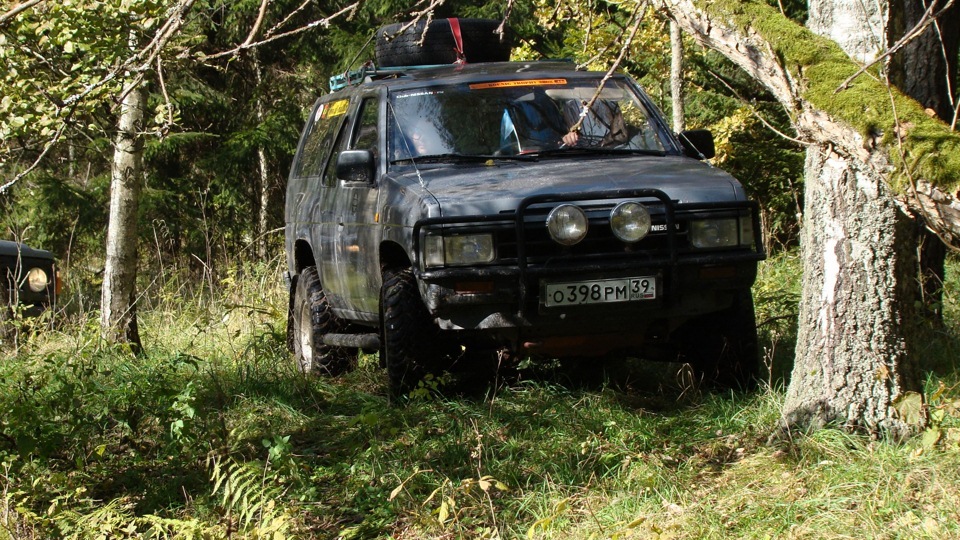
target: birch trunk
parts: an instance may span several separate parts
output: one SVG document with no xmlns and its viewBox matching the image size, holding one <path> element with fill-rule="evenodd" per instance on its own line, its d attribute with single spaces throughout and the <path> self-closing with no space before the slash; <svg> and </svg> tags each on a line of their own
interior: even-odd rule
<svg viewBox="0 0 960 540">
<path fill-rule="evenodd" d="M 860 67 L 835 44 L 803 29 L 761 1 L 735 0 L 720 3 L 697 0 L 664 0 L 664 6 L 686 33 L 732 60 L 771 92 L 791 117 L 798 136 L 810 144 L 803 236 L 804 274 L 797 355 L 785 405 L 782 427 L 793 430 L 833 424 L 897 436 L 913 431 L 923 422 L 922 416 L 901 414 L 900 403 L 916 403 L 921 389 L 913 352 L 918 333 L 912 330 L 916 244 L 904 208 L 924 208 L 940 232 L 953 239 L 960 238 L 960 205 L 953 196 L 960 173 L 959 138 L 925 116 L 917 105 L 867 75 L 848 80 Z"/>
<path fill-rule="evenodd" d="M 120 113 L 112 166 L 109 219 L 107 231 L 105 267 L 101 301 L 101 325 L 103 338 L 111 342 L 126 342 L 138 353 L 142 350 L 136 312 L 137 240 L 137 219 L 140 193 L 142 189 L 142 168 L 144 104 L 145 96 L 138 80 L 125 87 Z"/>
<path fill-rule="evenodd" d="M 910 354 L 916 333 L 913 329 L 915 293 L 915 229 L 912 218 L 901 210 L 881 176 L 825 146 L 810 146 L 806 164 L 804 224 L 802 241 L 803 279 L 795 362 L 784 406 L 784 428 L 817 429 L 834 422 L 850 429 L 901 437 L 910 433 L 912 427 L 901 421 L 896 407 L 900 399 L 920 390 L 915 357 Z"/>
<path fill-rule="evenodd" d="M 267 154 L 262 143 L 259 143 L 257 151 L 258 175 L 257 187 L 258 195 L 255 247 L 257 256 L 260 260 L 267 258 L 267 234 L 269 219 L 270 197 L 270 179 Z M 252 49 L 252 55 L 256 86 L 255 109 L 258 123 L 262 124 L 266 118 L 264 99 L 262 95 L 262 68 L 259 59 L 258 49 Z"/>
<path fill-rule="evenodd" d="M 674 21 L 670 21 L 670 28 L 671 52 L 671 73 L 670 77 L 671 89 L 672 111 L 673 129 L 677 134 L 685 129 L 685 105 L 683 89 L 683 54 L 682 33 L 680 27 Z"/>
</svg>

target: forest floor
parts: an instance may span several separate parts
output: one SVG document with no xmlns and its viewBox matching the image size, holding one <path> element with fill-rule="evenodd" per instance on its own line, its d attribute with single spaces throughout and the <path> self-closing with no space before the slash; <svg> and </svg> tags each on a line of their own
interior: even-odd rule
<svg viewBox="0 0 960 540">
<path fill-rule="evenodd" d="M 0 355 L 0 539 L 93 538 L 800 538 L 960 538 L 960 302 L 957 261 L 951 261 L 944 326 L 933 333 L 924 360 L 930 427 L 909 441 L 894 443 L 829 428 L 789 440 L 767 441 L 780 415 L 793 349 L 800 271 L 795 254 L 766 261 L 754 291 L 768 377 L 758 392 L 708 393 L 687 382 L 682 366 L 622 359 L 608 363 L 602 372 L 590 366 L 530 366 L 478 385 L 475 379 L 451 376 L 432 377 L 402 407 L 387 404 L 385 376 L 375 355 L 362 355 L 356 370 L 336 378 L 307 378 L 297 372 L 285 347 L 286 302 L 279 264 L 240 269 L 198 288 L 185 279 L 152 285 L 139 315 L 146 354 L 135 359 L 122 347 L 108 347 L 99 340 L 95 314 L 74 310 L 48 330 L 27 329 L 6 339 Z"/>
</svg>

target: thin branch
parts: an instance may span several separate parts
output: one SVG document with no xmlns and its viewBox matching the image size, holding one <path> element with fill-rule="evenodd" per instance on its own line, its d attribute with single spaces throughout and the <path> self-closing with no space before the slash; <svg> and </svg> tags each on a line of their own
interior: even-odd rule
<svg viewBox="0 0 960 540">
<path fill-rule="evenodd" d="M 56 133 L 46 143 L 42 151 L 29 167 L 16 175 L 13 179 L 0 186 L 0 194 L 3 194 L 20 180 L 38 167 L 40 163 L 53 147 L 61 138 L 66 127 L 66 123 L 61 123 L 58 128 Z"/>
<path fill-rule="evenodd" d="M 305 0 L 302 4 L 292 11 L 282 20 L 265 33 L 265 37 L 270 37 L 274 35 L 274 33 L 284 26 L 291 19 L 297 14 L 303 10 L 312 3 L 312 0 Z"/>
<path fill-rule="evenodd" d="M 505 31 L 506 25 L 511 15 L 515 0 L 507 0 L 507 4 L 505 10 L 501 23 L 495 31 L 495 32 L 500 38 L 502 42 L 505 36 Z"/>
<path fill-rule="evenodd" d="M 850 83 L 873 66 L 891 56 L 918 37 L 946 11 L 952 6 L 954 0 L 948 0 L 944 6 L 935 15 L 933 12 L 937 5 L 937 1 L 932 2 L 916 25 L 908 32 L 895 44 L 882 54 L 867 64 L 863 66 L 854 74 L 845 80 L 834 92 L 837 93 L 848 88 Z"/>
<path fill-rule="evenodd" d="M 796 144 L 803 146 L 809 146 L 813 143 L 792 137 L 780 131 L 767 121 L 752 104 L 740 95 L 732 86 L 711 70 L 706 71 L 728 89 L 740 102 L 748 107 L 753 115 L 766 127 L 771 131 L 777 135 Z"/>
<path fill-rule="evenodd" d="M 184 18 L 196 0 L 182 0 L 180 4 L 170 10 L 167 20 L 149 43 L 97 81 L 86 86 L 83 91 L 64 100 L 64 105 L 70 105 L 78 102 L 85 98 L 98 89 L 113 81 L 123 73 L 141 73 L 149 69 L 158 55 L 165 46 L 174 36 L 184 24 Z"/>
<path fill-rule="evenodd" d="M 583 107 L 578 120 L 569 130 L 571 132 L 579 131 L 586 116 L 599 97 L 606 83 L 621 64 L 634 40 L 641 24 L 644 18 L 641 8 L 646 6 L 646 0 L 637 1 L 634 11 L 631 15 L 631 19 L 634 20 L 634 24 L 629 35 L 625 41 L 618 56 L 600 82 L 596 91 L 587 104 Z"/>
<path fill-rule="evenodd" d="M 319 26 L 328 27 L 330 22 L 343 15 L 354 11 L 361 5 L 362 1 L 358 1 L 345 7 L 328 17 L 314 21 L 296 29 L 271 36 L 257 42 L 241 44 L 234 48 L 226 51 L 209 55 L 201 55 L 198 59 L 202 62 L 227 56 L 234 56 L 241 51 L 252 48 L 261 46 L 274 41 L 310 30 Z"/>
<path fill-rule="evenodd" d="M 260 28 L 264 19 L 267 7 L 269 0 L 262 0 L 258 16 L 246 39 L 241 46 L 248 46 L 253 40 Z"/>
<path fill-rule="evenodd" d="M 27 1 L 15 6 L 4 14 L 0 15 L 0 26 L 4 25 L 8 21 L 14 18 L 24 11 L 46 0 L 29 0 Z"/>
<path fill-rule="evenodd" d="M 162 59 L 159 55 L 157 58 L 157 66 L 156 68 L 161 91 L 164 98 L 167 110 L 167 125 L 166 129 L 162 128 L 160 129 L 161 134 L 174 124 L 173 113 L 173 106 L 167 90 L 163 74 Z"/>
<path fill-rule="evenodd" d="M 144 76 L 144 72 L 150 68 L 168 42 L 175 36 L 184 23 L 184 17 L 196 0 L 183 0 L 178 5 L 170 10 L 167 21 L 157 32 L 149 44 L 138 51 L 98 80 L 86 86 L 84 90 L 65 99 L 59 108 L 58 113 L 65 108 L 74 108 L 84 99 L 100 88 L 119 77 L 121 73 L 134 74 L 133 82 L 141 81 Z M 0 193 L 3 193 L 36 168 L 53 146 L 59 142 L 67 125 L 65 119 L 59 126 L 56 132 L 45 144 L 40 154 L 27 169 L 19 173 L 11 180 L 0 187 Z M 66 113 L 63 118 L 69 118 L 72 113 Z M 126 88 L 133 88 L 135 84 L 129 84 Z"/>
</svg>

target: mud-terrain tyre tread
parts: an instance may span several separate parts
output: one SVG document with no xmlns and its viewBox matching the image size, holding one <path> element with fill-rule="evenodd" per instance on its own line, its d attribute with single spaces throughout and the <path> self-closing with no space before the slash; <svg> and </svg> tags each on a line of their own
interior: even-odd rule
<svg viewBox="0 0 960 540">
<path fill-rule="evenodd" d="M 298 369 L 305 374 L 337 375 L 349 369 L 358 354 L 355 349 L 331 346 L 323 344 L 323 336 L 328 333 L 343 332 L 345 327 L 331 310 L 320 282 L 319 276 L 315 267 L 308 267 L 303 270 L 297 279 L 292 317 L 294 330 L 294 352 Z M 304 333 L 304 321 L 309 321 L 310 328 Z M 305 351 L 306 347 L 311 347 L 312 351 Z"/>
<path fill-rule="evenodd" d="M 297 334 L 294 320 L 296 293 L 299 276 L 293 274 L 289 289 L 288 314 L 287 318 L 286 341 L 287 350 L 291 353 L 296 353 L 296 344 Z"/>
<path fill-rule="evenodd" d="M 427 372 L 429 348 L 427 342 L 433 327 L 425 307 L 420 297 L 416 281 L 410 268 L 397 269 L 389 268 L 383 270 L 383 282 L 381 291 L 382 329 L 383 336 L 381 351 L 381 357 L 387 372 L 390 398 L 400 398 L 414 388 Z"/>
<path fill-rule="evenodd" d="M 425 20 L 418 21 L 401 34 L 396 34 L 406 23 L 397 23 L 381 27 L 376 33 L 375 52 L 376 63 L 380 67 L 391 67 L 425 65 L 452 64 L 458 60 L 455 48 L 455 42 L 448 19 L 433 19 L 429 24 L 424 35 Z M 510 39 L 501 40 L 495 31 L 501 22 L 491 19 L 458 19 L 460 28 L 465 60 L 470 63 L 485 62 L 509 61 L 511 49 Z"/>
</svg>

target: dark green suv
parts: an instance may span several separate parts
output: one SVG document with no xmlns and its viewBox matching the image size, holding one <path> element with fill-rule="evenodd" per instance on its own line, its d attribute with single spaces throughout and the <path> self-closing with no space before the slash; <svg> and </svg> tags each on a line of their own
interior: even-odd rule
<svg viewBox="0 0 960 540">
<path fill-rule="evenodd" d="M 759 366 L 751 288 L 762 253 L 757 207 L 736 179 L 703 161 L 713 155 L 713 140 L 708 131 L 672 133 L 654 104 L 628 75 L 578 71 L 568 62 L 541 62 L 459 62 L 451 65 L 372 67 L 334 79 L 342 88 L 320 98 L 309 115 L 289 177 L 286 201 L 286 248 L 290 289 L 289 344 L 304 371 L 338 372 L 350 367 L 359 350 L 379 350 L 394 395 L 408 391 L 425 373 L 481 365 L 494 358 L 631 356 L 688 362 L 706 379 L 726 385 L 750 385 Z"/>
</svg>

